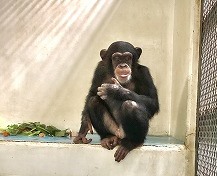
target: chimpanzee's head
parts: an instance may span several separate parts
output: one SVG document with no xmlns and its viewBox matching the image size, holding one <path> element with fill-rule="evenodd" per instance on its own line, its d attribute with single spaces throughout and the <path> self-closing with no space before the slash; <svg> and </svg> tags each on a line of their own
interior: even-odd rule
<svg viewBox="0 0 217 176">
<path fill-rule="evenodd" d="M 127 42 L 122 41 L 119 41 L 112 43 L 107 50 L 105 49 L 101 50 L 100 55 L 103 60 L 109 62 L 111 65 L 113 69 L 114 74 L 117 80 L 122 84 L 126 83 L 131 79 L 132 69 L 132 68 L 134 65 L 138 60 L 142 52 L 142 49 L 138 47 L 135 47 L 131 44 Z"/>
</svg>

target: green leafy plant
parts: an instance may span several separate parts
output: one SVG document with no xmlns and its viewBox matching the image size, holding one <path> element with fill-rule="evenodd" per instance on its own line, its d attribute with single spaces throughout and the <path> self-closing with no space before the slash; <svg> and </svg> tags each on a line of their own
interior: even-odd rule
<svg viewBox="0 0 217 176">
<path fill-rule="evenodd" d="M 34 136 L 49 136 L 62 137 L 70 135 L 70 131 L 68 129 L 62 130 L 50 125 L 48 126 L 44 125 L 46 124 L 42 124 L 39 122 L 29 122 L 27 123 L 20 123 L 16 124 L 8 125 L 6 129 L 1 129 L 1 130 L 3 134 L 13 135 L 17 135 Z M 38 135 L 40 134 L 45 134 L 43 135 Z"/>
</svg>

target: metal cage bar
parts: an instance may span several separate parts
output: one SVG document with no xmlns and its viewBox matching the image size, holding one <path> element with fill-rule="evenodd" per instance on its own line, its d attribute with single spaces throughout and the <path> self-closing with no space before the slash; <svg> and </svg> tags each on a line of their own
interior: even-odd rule
<svg viewBox="0 0 217 176">
<path fill-rule="evenodd" d="M 204 0 L 202 10 L 202 28 L 201 43 L 200 64 L 199 87 L 198 105 L 197 116 L 197 134 L 196 145 L 197 149 L 196 156 L 196 175 L 201 176 L 217 176 L 217 0 Z"/>
</svg>

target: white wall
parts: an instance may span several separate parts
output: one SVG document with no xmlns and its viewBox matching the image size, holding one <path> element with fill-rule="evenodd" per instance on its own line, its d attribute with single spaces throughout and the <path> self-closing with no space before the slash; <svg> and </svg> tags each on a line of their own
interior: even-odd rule
<svg viewBox="0 0 217 176">
<path fill-rule="evenodd" d="M 195 134 L 196 114 L 197 92 L 198 69 L 199 57 L 200 26 L 200 0 L 191 1 L 185 0 L 182 1 L 176 0 L 174 8 L 174 25 L 173 42 L 172 81 L 172 97 L 171 102 L 172 106 L 171 117 L 171 134 L 177 138 L 184 141 L 190 134 Z M 191 147 L 193 144 L 193 138 L 192 141 Z"/>
<path fill-rule="evenodd" d="M 187 115 L 185 108 L 187 105 L 187 89 L 185 81 L 189 74 L 188 69 L 189 52 L 185 50 L 193 43 L 188 43 L 190 31 L 189 25 L 192 19 L 188 17 L 192 9 L 188 7 L 189 2 L 180 0 L 136 0 L 100 1 L 94 5 L 91 11 L 89 8 L 95 1 L 82 0 L 84 1 L 64 1 L 62 2 L 53 0 L 49 1 L 45 0 L 30 1 L 26 0 L 20 1 L 9 1 L 5 0 L 0 2 L 0 46 L 0 127 L 12 123 L 27 121 L 39 121 L 57 126 L 61 128 L 70 128 L 76 132 L 80 125 L 80 116 L 84 103 L 85 97 L 88 91 L 95 66 L 100 59 L 99 52 L 101 49 L 106 48 L 113 42 L 117 40 L 124 40 L 142 48 L 143 52 L 139 63 L 147 65 L 150 69 L 155 83 L 158 89 L 160 104 L 160 113 L 152 120 L 149 134 L 160 135 L 175 134 L 174 129 L 179 133 L 183 133 L 185 127 Z M 177 102 L 176 95 L 180 96 L 182 107 L 178 106 Z M 182 140 L 184 135 L 178 135 Z M 182 111 L 180 116 L 175 114 Z M 84 9 L 80 12 L 78 9 Z M 78 8 L 75 3 L 80 6 Z M 91 13 L 86 13 L 90 10 Z"/>
<path fill-rule="evenodd" d="M 90 79 L 86 70 L 90 69 L 93 70 L 93 67 L 82 67 L 83 72 L 80 76 L 77 69 L 83 61 L 83 55 L 79 54 L 86 52 L 86 44 L 90 42 L 90 38 L 101 22 L 106 14 L 113 6 L 113 1 L 109 1 L 104 0 L 98 1 L 79 0 L 75 1 L 38 0 L 32 1 L 28 0 L 18 1 L 6 1 L 1 1 L 0 12 L 0 32 L 1 36 L 0 41 L 0 115 L 0 125 L 4 126 L 11 123 L 26 121 L 39 121 L 55 125 L 61 128 L 71 128 L 77 130 L 80 118 L 80 114 L 84 101 Z M 100 15 L 102 18 L 95 18 Z"/>
</svg>

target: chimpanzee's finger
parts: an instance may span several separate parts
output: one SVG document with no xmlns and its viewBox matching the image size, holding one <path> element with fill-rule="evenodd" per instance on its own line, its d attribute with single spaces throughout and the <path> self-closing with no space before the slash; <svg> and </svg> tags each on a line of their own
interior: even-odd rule
<svg viewBox="0 0 217 176">
<path fill-rule="evenodd" d="M 110 150 L 107 140 L 108 139 L 104 139 L 102 140 L 101 141 L 101 146 L 109 150 Z"/>
<path fill-rule="evenodd" d="M 97 94 L 99 92 L 103 94 L 106 94 L 106 88 L 104 87 L 98 87 L 97 90 L 98 90 Z"/>
<path fill-rule="evenodd" d="M 108 87 L 112 84 L 104 83 L 100 86 L 103 88 L 104 88 Z"/>
<path fill-rule="evenodd" d="M 105 94 L 102 92 L 97 92 L 97 95 L 101 97 L 101 96 Z"/>
<path fill-rule="evenodd" d="M 122 154 L 121 145 L 117 150 L 114 155 L 115 159 L 115 161 L 120 162 L 121 160 L 121 156 Z"/>
<path fill-rule="evenodd" d="M 101 99 L 105 100 L 107 97 L 107 95 L 103 92 L 97 92 L 97 95 L 100 96 Z"/>
<path fill-rule="evenodd" d="M 116 78 L 113 77 L 111 78 L 114 83 L 118 85 L 120 85 L 120 84 Z"/>
<path fill-rule="evenodd" d="M 113 148 L 118 145 L 118 138 L 114 138 L 113 141 Z"/>
<path fill-rule="evenodd" d="M 106 89 L 103 87 L 99 87 L 96 89 L 100 92 L 104 91 Z"/>
<path fill-rule="evenodd" d="M 109 150 L 113 149 L 112 146 L 111 140 L 110 142 L 109 139 L 106 143 L 107 147 Z"/>
<path fill-rule="evenodd" d="M 107 95 L 103 95 L 99 97 L 102 99 L 103 100 L 107 99 Z"/>
</svg>

